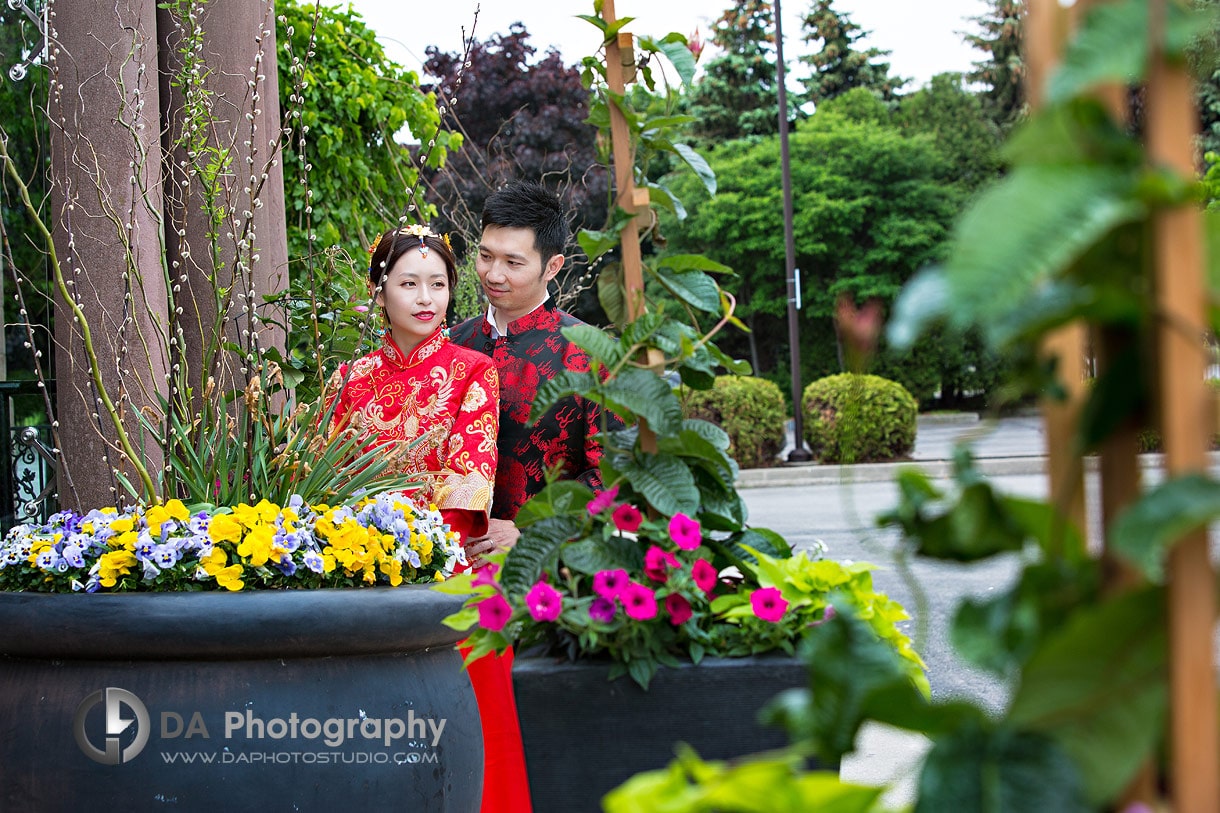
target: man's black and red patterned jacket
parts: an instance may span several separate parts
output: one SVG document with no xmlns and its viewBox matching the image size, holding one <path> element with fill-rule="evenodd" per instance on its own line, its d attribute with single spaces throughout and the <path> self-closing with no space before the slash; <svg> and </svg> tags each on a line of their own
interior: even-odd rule
<svg viewBox="0 0 1220 813">
<path fill-rule="evenodd" d="M 603 452 L 595 435 L 600 432 L 604 413 L 610 430 L 622 427 L 621 420 L 598 405 L 575 395 L 561 400 L 534 425 L 528 425 L 530 411 L 541 383 L 555 377 L 561 370 L 589 371 L 588 355 L 561 335 L 560 328 L 582 324 L 580 320 L 560 310 L 549 300 L 534 311 L 508 324 L 508 335 L 494 338 L 485 314 L 465 321 L 451 330 L 451 341 L 492 356 L 500 378 L 500 399 L 499 453 L 491 518 L 512 520 L 525 502 L 544 487 L 546 471 L 562 462 L 561 479 L 578 479 L 596 490 L 603 488 L 597 468 Z"/>
</svg>

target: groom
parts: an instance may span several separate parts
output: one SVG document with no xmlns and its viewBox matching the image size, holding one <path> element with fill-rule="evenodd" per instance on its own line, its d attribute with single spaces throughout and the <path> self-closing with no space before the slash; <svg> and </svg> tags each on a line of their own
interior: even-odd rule
<svg viewBox="0 0 1220 813">
<path fill-rule="evenodd" d="M 520 534 L 513 521 L 522 505 L 545 486 L 547 471 L 559 466 L 561 479 L 579 479 L 596 490 L 602 487 L 597 467 L 603 453 L 596 437 L 603 419 L 601 407 L 576 395 L 562 399 L 533 425 L 528 423 L 531 407 L 540 386 L 563 370 L 588 371 L 589 357 L 560 333 L 561 328 L 581 324 L 580 320 L 557 308 L 546 287 L 564 266 L 563 250 L 570 234 L 559 198 L 539 183 L 516 181 L 498 190 L 487 199 L 482 216 L 483 228 L 475 268 L 489 303 L 486 313 L 463 322 L 452 330 L 452 341 L 492 356 L 499 374 L 501 395 L 498 464 L 488 533 L 468 541 L 467 554 L 476 563 L 484 555 L 513 546 Z M 619 425 L 616 415 L 608 414 L 609 423 Z"/>
</svg>

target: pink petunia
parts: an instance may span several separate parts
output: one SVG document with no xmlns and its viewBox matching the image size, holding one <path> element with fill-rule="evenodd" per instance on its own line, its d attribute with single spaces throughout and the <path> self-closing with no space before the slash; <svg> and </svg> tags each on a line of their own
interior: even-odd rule
<svg viewBox="0 0 1220 813">
<path fill-rule="evenodd" d="M 502 595 L 497 594 L 480 601 L 476 606 L 478 613 L 480 626 L 491 631 L 501 631 L 511 617 L 512 613 L 510 605 Z"/>
<path fill-rule="evenodd" d="M 676 545 L 683 550 L 695 550 L 701 545 L 701 531 L 700 524 L 686 515 L 678 512 L 671 519 L 669 525 L 669 534 Z"/>
<path fill-rule="evenodd" d="M 788 606 L 788 601 L 784 599 L 780 590 L 774 587 L 761 588 L 753 592 L 750 597 L 752 608 L 755 615 L 762 620 L 775 623 L 781 620 Z"/>
<path fill-rule="evenodd" d="M 613 522 L 619 531 L 632 533 L 638 530 L 642 522 L 642 517 L 641 513 L 635 506 L 628 504 L 624 504 L 616 508 L 612 515 Z"/>
<path fill-rule="evenodd" d="M 684 597 L 679 594 L 671 594 L 665 598 L 665 608 L 670 617 L 670 623 L 676 626 L 680 626 L 690 619 L 693 613 L 689 601 Z"/>
<path fill-rule="evenodd" d="M 651 589 L 643 585 L 632 582 L 623 590 L 620 599 L 623 604 L 626 615 L 635 620 L 648 620 L 654 618 L 657 613 L 657 606 L 655 596 Z"/>
<path fill-rule="evenodd" d="M 713 592 L 718 580 L 718 574 L 714 566 L 705 559 L 700 558 L 695 561 L 692 568 L 692 576 L 697 586 L 709 595 Z"/>
<path fill-rule="evenodd" d="M 603 596 L 599 596 L 593 600 L 588 611 L 591 619 L 602 623 L 609 623 L 613 620 L 617 610 L 614 600 Z"/>
<path fill-rule="evenodd" d="M 619 488 L 617 485 L 598 493 L 591 499 L 587 505 L 587 511 L 592 516 L 597 515 L 612 505 L 618 494 Z"/>
<path fill-rule="evenodd" d="M 618 597 L 629 582 L 629 577 L 627 572 L 621 569 L 600 571 L 593 576 L 593 590 L 599 596 L 612 600 Z"/>
<path fill-rule="evenodd" d="M 645 575 L 651 580 L 662 583 L 668 581 L 668 572 L 670 568 L 679 568 L 680 564 L 674 555 L 661 549 L 657 545 L 652 545 L 645 554 Z"/>
<path fill-rule="evenodd" d="M 544 582 L 540 581 L 530 589 L 526 596 L 526 605 L 531 615 L 536 621 L 545 622 L 553 622 L 558 618 L 562 610 L 562 596 L 559 591 Z"/>
<path fill-rule="evenodd" d="M 478 570 L 472 584 L 474 586 L 490 585 L 495 583 L 495 576 L 500 567 L 494 563 L 490 562 Z"/>
</svg>

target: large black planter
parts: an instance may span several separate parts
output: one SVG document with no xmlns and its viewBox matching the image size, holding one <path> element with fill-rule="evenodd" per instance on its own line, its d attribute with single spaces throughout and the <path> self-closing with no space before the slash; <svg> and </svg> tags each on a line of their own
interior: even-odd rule
<svg viewBox="0 0 1220 813">
<path fill-rule="evenodd" d="M 421 587 L 370 589 L 93 595 L 0 594 L 0 811 L 159 810 L 333 810 L 477 811 L 482 781 L 482 743 L 476 701 L 453 644 L 460 635 L 439 622 L 462 602 Z"/>
<path fill-rule="evenodd" d="M 796 659 L 780 657 L 706 659 L 698 666 L 659 669 L 646 692 L 627 677 L 607 682 L 608 664 L 600 662 L 572 662 L 518 656 L 512 674 L 532 797 L 536 813 L 601 810 L 601 797 L 637 773 L 665 767 L 675 757 L 674 744 L 688 742 L 705 759 L 727 759 L 787 745 L 787 735 L 779 729 L 762 726 L 756 722 L 758 710 L 783 689 L 808 685 L 808 669 Z"/>
</svg>

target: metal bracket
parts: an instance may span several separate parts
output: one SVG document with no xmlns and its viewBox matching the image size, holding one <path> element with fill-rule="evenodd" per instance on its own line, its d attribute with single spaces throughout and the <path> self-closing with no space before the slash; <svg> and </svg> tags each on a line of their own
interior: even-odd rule
<svg viewBox="0 0 1220 813">
<path fill-rule="evenodd" d="M 38 31 L 42 41 L 29 52 L 29 56 L 9 69 L 8 75 L 14 82 L 23 80 L 28 74 L 28 68 L 45 55 L 47 48 L 47 41 L 49 2 L 43 2 L 41 13 L 34 12 L 24 0 L 6 0 L 8 7 L 13 10 L 20 11 L 29 19 Z"/>
</svg>

